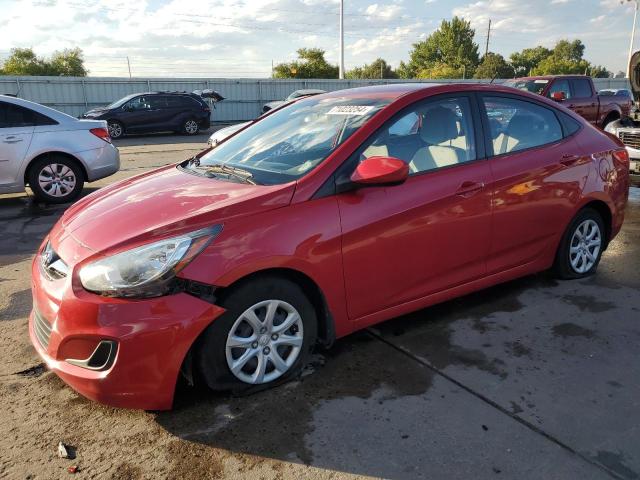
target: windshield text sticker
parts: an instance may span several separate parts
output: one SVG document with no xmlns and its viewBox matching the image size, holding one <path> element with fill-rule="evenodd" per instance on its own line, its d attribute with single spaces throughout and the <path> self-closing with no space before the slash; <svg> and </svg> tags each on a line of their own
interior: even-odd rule
<svg viewBox="0 0 640 480">
<path fill-rule="evenodd" d="M 375 107 L 371 106 L 345 105 L 341 106 L 335 106 L 326 113 L 329 115 L 352 115 L 361 116 L 366 114 L 371 111 Z"/>
</svg>

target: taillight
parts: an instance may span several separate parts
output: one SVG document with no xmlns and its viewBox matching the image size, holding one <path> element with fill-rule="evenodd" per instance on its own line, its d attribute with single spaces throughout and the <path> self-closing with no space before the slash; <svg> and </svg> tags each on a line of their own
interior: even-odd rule
<svg viewBox="0 0 640 480">
<path fill-rule="evenodd" d="M 206 112 L 211 112 L 211 110 L 208 106 L 204 106 L 203 109 Z"/>
<path fill-rule="evenodd" d="M 101 128 L 94 128 L 89 130 L 92 134 L 98 137 L 106 142 L 111 143 L 111 138 L 109 134 L 108 130 L 105 126 Z"/>
<path fill-rule="evenodd" d="M 625 149 L 618 149 L 620 150 L 615 150 L 613 153 L 614 158 L 618 161 L 627 164 L 629 164 L 630 159 L 628 151 Z"/>
</svg>

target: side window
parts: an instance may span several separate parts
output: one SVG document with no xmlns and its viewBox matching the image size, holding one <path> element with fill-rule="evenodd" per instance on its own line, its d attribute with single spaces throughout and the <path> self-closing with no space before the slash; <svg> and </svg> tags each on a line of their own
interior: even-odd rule
<svg viewBox="0 0 640 480">
<path fill-rule="evenodd" d="M 130 110 L 138 111 L 141 110 L 145 110 L 150 108 L 149 104 L 145 97 L 136 97 L 128 102 L 126 107 Z"/>
<path fill-rule="evenodd" d="M 149 108 L 154 109 L 159 109 L 166 108 L 167 106 L 167 102 L 166 97 L 160 96 L 150 96 L 147 102 L 149 106 Z"/>
<path fill-rule="evenodd" d="M 552 94 L 556 92 L 562 92 L 565 94 L 565 98 L 567 99 L 571 98 L 571 92 L 568 80 L 564 79 L 556 79 L 552 84 L 547 94 L 548 97 L 551 98 Z"/>
<path fill-rule="evenodd" d="M 446 99 L 421 102 L 384 126 L 368 141 L 360 157 L 361 161 L 372 156 L 390 156 L 398 158 L 408 163 L 410 170 L 410 175 L 462 163 L 476 159 L 476 152 L 470 103 L 467 97 L 446 98 Z"/>
<path fill-rule="evenodd" d="M 593 95 L 590 82 L 588 79 L 572 79 L 571 83 L 573 91 L 573 98 L 591 98 Z"/>
<path fill-rule="evenodd" d="M 552 110 L 534 103 L 503 97 L 484 96 L 483 100 L 487 115 L 491 133 L 494 155 L 509 153 L 539 146 L 555 142 L 563 138 L 562 128 L 556 116 Z"/>
<path fill-rule="evenodd" d="M 164 97 L 166 98 L 167 106 L 170 108 L 178 108 L 183 106 L 183 103 L 181 98 L 176 96 L 167 96 L 169 97 Z"/>
<path fill-rule="evenodd" d="M 36 124 L 35 112 L 17 105 L 0 102 L 0 128 L 13 128 L 20 127 L 35 126 Z"/>
</svg>

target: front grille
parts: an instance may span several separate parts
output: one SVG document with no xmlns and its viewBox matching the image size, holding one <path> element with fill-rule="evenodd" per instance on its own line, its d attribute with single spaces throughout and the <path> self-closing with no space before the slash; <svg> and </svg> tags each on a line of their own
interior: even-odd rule
<svg viewBox="0 0 640 480">
<path fill-rule="evenodd" d="M 34 309 L 34 323 L 33 321 L 35 335 L 38 341 L 43 348 L 47 350 L 49 343 L 51 332 L 51 326 L 44 318 L 37 309 Z"/>
<path fill-rule="evenodd" d="M 619 137 L 622 142 L 627 146 L 636 149 L 640 149 L 640 132 L 619 131 Z"/>
<path fill-rule="evenodd" d="M 47 277 L 52 280 L 55 280 L 63 278 L 67 276 L 70 268 L 67 265 L 52 248 L 50 242 L 48 242 L 40 255 L 40 263 L 43 270 Z"/>
</svg>

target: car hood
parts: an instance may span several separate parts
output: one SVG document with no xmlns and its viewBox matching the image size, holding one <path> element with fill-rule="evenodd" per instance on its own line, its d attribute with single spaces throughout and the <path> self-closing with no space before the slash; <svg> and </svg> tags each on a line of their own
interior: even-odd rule
<svg viewBox="0 0 640 480">
<path fill-rule="evenodd" d="M 101 108 L 95 108 L 97 109 L 92 109 L 82 114 L 83 117 L 92 116 L 98 116 L 103 114 L 109 111 L 109 109 Z"/>
<path fill-rule="evenodd" d="M 63 259 L 75 263 L 94 253 L 126 243 L 152 241 L 156 238 L 175 235 L 220 223 L 232 217 L 252 214 L 285 206 L 290 203 L 296 183 L 272 186 L 263 186 L 233 183 L 191 174 L 171 165 L 106 187 L 82 199 L 67 210 L 50 235 L 53 246 Z"/>
</svg>

